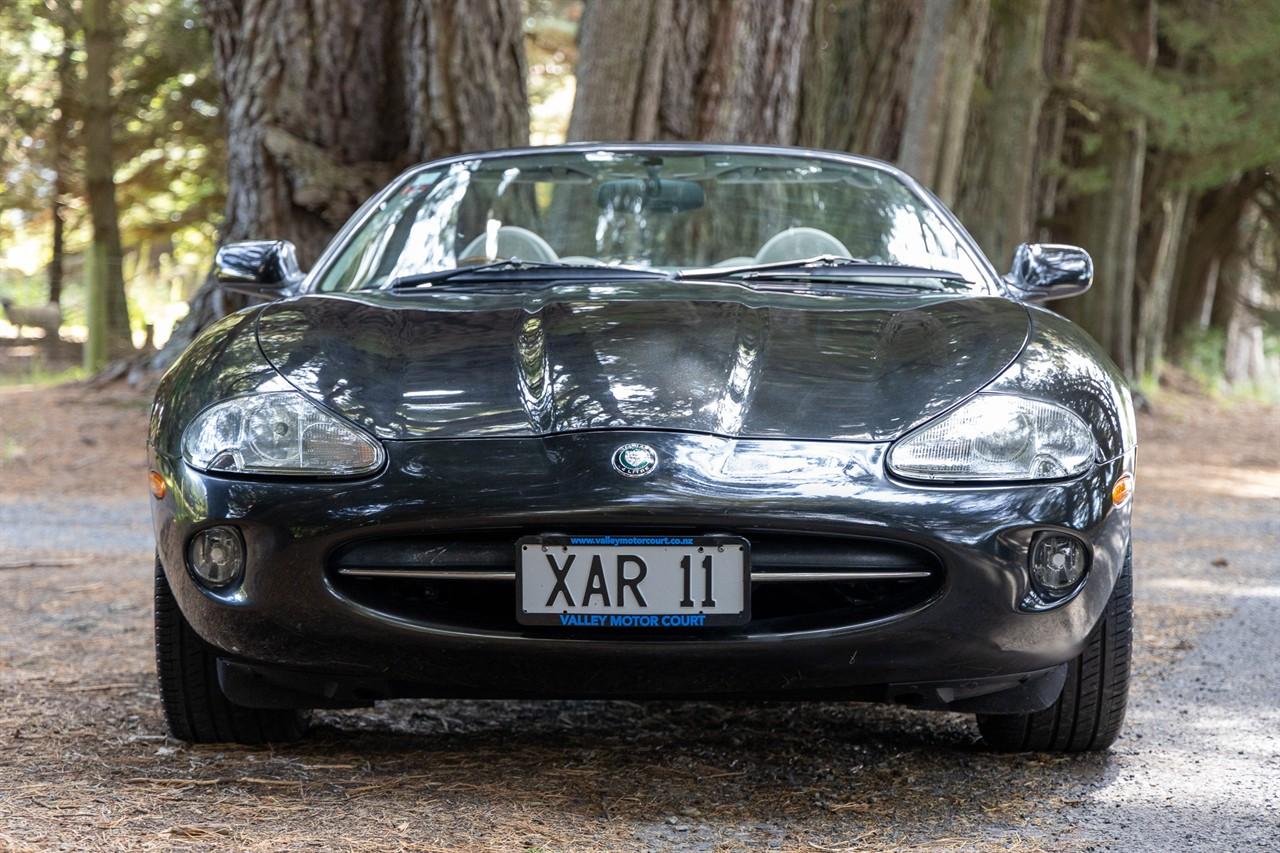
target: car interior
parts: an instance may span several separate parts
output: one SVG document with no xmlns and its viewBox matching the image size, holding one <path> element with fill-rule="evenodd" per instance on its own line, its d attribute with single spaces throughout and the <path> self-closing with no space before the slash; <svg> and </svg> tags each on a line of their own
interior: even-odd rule
<svg viewBox="0 0 1280 853">
<path fill-rule="evenodd" d="M 460 264 L 475 264 L 501 259 L 517 259 L 529 261 L 592 265 L 605 264 L 603 260 L 581 255 L 560 256 L 547 240 L 529 229 L 518 226 L 504 225 L 491 232 L 478 235 L 468 243 L 460 254 Z M 770 237 L 753 256 L 736 256 L 723 259 L 712 266 L 725 268 L 806 258 L 822 255 L 849 257 L 851 252 L 840 240 L 823 230 L 810 227 L 789 227 Z"/>
</svg>

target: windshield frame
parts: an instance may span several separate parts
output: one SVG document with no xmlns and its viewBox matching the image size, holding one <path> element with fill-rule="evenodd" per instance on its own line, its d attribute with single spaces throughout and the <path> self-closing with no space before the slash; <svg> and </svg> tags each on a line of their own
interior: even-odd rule
<svg viewBox="0 0 1280 853">
<path fill-rule="evenodd" d="M 872 158 L 820 149 L 787 146 L 703 143 L 599 143 L 584 142 L 545 146 L 535 146 L 459 154 L 422 163 L 408 168 L 366 201 L 338 231 L 301 282 L 299 293 L 330 293 L 318 290 L 318 283 L 382 203 L 396 193 L 408 182 L 423 172 L 470 161 L 563 153 L 618 152 L 622 153 L 701 154 L 714 152 L 805 157 L 881 171 L 897 179 L 949 229 L 969 261 L 985 277 L 985 281 L 973 282 L 975 295 L 1009 295 L 1008 286 L 958 218 L 930 191 L 908 174 L 890 163 Z"/>
</svg>

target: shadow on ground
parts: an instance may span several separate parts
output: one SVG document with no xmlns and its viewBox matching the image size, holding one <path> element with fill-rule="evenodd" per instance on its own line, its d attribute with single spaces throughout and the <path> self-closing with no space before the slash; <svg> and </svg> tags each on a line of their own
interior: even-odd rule
<svg viewBox="0 0 1280 853">
<path fill-rule="evenodd" d="M 127 486 L 140 456 L 146 406 L 131 398 L 83 404 L 61 391 L 48 400 L 36 392 L 9 392 L 0 408 L 0 567 L 0 600 L 0 849 L 167 849 L 180 845 L 241 850 L 718 849 L 1222 849 L 1265 846 L 1280 835 L 1280 727 L 1271 669 L 1280 639 L 1277 506 L 1280 472 L 1271 413 L 1188 406 L 1186 413 L 1147 425 L 1135 522 L 1138 648 L 1130 723 L 1113 753 L 1084 756 L 1000 755 L 983 750 L 969 717 L 857 704 L 401 701 L 368 710 L 318 713 L 309 741 L 265 749 L 186 745 L 167 740 L 155 688 L 150 605 L 151 552 L 143 483 Z M 1248 493 L 1230 496 L 1208 489 L 1202 467 L 1250 471 Z M 1234 457 L 1208 458 L 1223 433 L 1235 436 Z M 83 418 L 44 417 L 73 405 Z M 74 455 L 79 468 L 53 464 Z"/>
</svg>

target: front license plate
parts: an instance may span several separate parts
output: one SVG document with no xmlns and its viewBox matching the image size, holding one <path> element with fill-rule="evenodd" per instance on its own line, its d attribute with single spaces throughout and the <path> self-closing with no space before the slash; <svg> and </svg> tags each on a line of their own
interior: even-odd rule
<svg viewBox="0 0 1280 853">
<path fill-rule="evenodd" d="M 517 620 L 522 624 L 590 628 L 645 628 L 671 630 L 743 624 L 750 619 L 749 545 L 745 539 L 733 537 L 637 536 L 547 536 L 524 537 L 517 544 Z"/>
</svg>

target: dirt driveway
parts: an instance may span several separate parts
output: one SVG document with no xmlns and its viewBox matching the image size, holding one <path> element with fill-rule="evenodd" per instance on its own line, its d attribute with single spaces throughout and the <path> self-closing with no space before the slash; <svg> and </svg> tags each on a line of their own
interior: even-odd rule
<svg viewBox="0 0 1280 853">
<path fill-rule="evenodd" d="M 145 401 L 130 392 L 0 390 L 0 848 L 25 849 L 635 849 L 1275 849 L 1280 843 L 1280 468 L 1279 412 L 1241 404 L 1223 412 L 1193 398 L 1161 399 L 1159 418 L 1144 418 L 1135 535 L 1138 624 L 1137 681 L 1126 732 L 1111 754 L 1081 757 L 1003 756 L 983 751 L 969 718 L 850 704 L 749 704 L 586 702 L 394 702 L 370 711 L 320 714 L 313 736 L 302 745 L 273 749 L 191 747 L 165 739 L 153 675 L 150 602 L 151 541 L 142 461 Z"/>
</svg>

